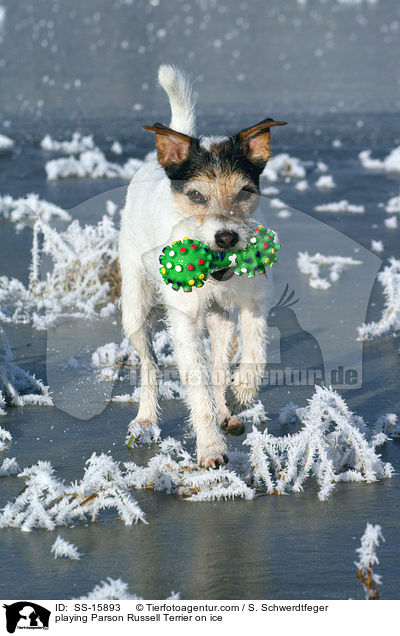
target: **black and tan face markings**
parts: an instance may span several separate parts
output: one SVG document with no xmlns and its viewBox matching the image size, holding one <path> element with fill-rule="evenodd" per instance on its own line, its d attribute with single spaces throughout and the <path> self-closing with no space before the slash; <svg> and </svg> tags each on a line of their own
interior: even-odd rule
<svg viewBox="0 0 400 636">
<path fill-rule="evenodd" d="M 257 206 L 259 195 L 259 177 L 265 166 L 270 155 L 270 127 L 285 124 L 267 119 L 232 136 L 204 144 L 198 139 L 176 132 L 161 124 L 143 128 L 155 132 L 159 161 L 170 180 L 173 194 L 183 213 L 191 215 L 196 214 L 202 217 L 209 213 L 218 216 L 236 216 L 242 219 L 253 213 Z"/>
</svg>

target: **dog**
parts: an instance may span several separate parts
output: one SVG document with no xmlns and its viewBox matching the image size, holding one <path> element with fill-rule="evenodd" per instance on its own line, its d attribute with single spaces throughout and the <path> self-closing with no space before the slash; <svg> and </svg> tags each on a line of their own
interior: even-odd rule
<svg viewBox="0 0 400 636">
<path fill-rule="evenodd" d="M 196 136 L 194 102 L 190 84 L 181 70 L 169 65 L 162 65 L 158 72 L 159 83 L 168 95 L 172 114 L 170 126 L 157 123 L 143 128 L 154 133 L 158 159 L 148 159 L 135 175 L 128 188 L 125 206 L 122 213 L 119 252 L 122 277 L 121 302 L 123 330 L 140 356 L 141 366 L 141 394 L 138 412 L 134 422 L 143 427 L 156 424 L 158 413 L 157 386 L 157 365 L 151 342 L 152 311 L 157 296 L 166 308 L 167 322 L 196 440 L 198 466 L 215 469 L 229 461 L 224 433 L 238 435 L 244 433 L 244 425 L 227 405 L 226 390 L 231 381 L 234 402 L 243 409 L 251 405 L 256 396 L 266 362 L 266 320 L 263 305 L 268 286 L 264 275 L 251 278 L 232 275 L 232 270 L 219 270 L 213 273 L 202 288 L 192 288 L 191 294 L 173 290 L 163 282 L 159 270 L 159 256 L 162 246 L 188 236 L 203 241 L 214 250 L 224 251 L 244 248 L 254 224 L 252 217 L 259 203 L 259 178 L 270 156 L 270 128 L 287 123 L 268 118 L 231 136 Z M 234 309 L 239 313 L 242 358 L 231 380 L 229 374 L 229 355 L 236 324 L 231 314 Z M 209 331 L 212 349 L 212 369 L 210 373 L 203 335 L 205 328 Z"/>
</svg>

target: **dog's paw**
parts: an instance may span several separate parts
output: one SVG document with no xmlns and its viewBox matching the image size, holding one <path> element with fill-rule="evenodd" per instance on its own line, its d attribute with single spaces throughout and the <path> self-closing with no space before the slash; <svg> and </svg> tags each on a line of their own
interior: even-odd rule
<svg viewBox="0 0 400 636">
<path fill-rule="evenodd" d="M 228 463 L 228 456 L 224 445 L 213 446 L 209 446 L 201 448 L 198 448 L 197 454 L 199 466 L 206 469 L 211 468 L 216 469 Z"/>
<path fill-rule="evenodd" d="M 235 416 L 230 416 L 225 418 L 221 425 L 221 429 L 227 434 L 233 436 L 239 436 L 245 433 L 245 427 L 242 421 L 239 417 Z"/>
<path fill-rule="evenodd" d="M 129 447 L 133 447 L 139 444 L 146 443 L 150 444 L 159 440 L 161 432 L 160 429 L 156 423 L 152 423 L 147 420 L 141 420 L 133 419 L 128 426 L 128 430 L 126 438 L 126 445 Z"/>
</svg>

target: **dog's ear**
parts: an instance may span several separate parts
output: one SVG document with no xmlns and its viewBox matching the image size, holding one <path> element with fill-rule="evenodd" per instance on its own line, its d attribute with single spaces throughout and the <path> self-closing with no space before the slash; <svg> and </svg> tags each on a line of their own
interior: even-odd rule
<svg viewBox="0 0 400 636">
<path fill-rule="evenodd" d="M 286 122 L 277 122 L 270 118 L 267 118 L 257 124 L 242 130 L 238 133 L 238 137 L 244 152 L 251 161 L 258 164 L 266 164 L 270 155 L 270 128 L 274 126 L 279 126 L 286 125 Z"/>
<path fill-rule="evenodd" d="M 157 154 L 159 163 L 164 167 L 181 163 L 188 157 L 191 143 L 191 137 L 179 132 L 173 130 L 159 123 L 156 123 L 152 126 L 143 126 L 144 129 L 154 132 L 156 136 Z"/>
</svg>

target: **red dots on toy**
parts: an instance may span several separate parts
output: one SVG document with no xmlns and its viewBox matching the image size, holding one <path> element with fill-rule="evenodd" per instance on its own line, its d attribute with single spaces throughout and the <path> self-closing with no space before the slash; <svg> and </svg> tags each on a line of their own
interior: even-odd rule
<svg viewBox="0 0 400 636">
<path fill-rule="evenodd" d="M 190 265 L 187 265 L 187 269 L 191 271 L 192 269 L 193 271 L 194 267 L 192 264 L 188 264 Z"/>
<path fill-rule="evenodd" d="M 200 258 L 198 261 L 199 264 L 202 265 L 204 264 L 204 259 Z"/>
<path fill-rule="evenodd" d="M 181 247 L 180 250 L 181 253 L 185 253 L 187 251 L 185 247 Z"/>
</svg>

